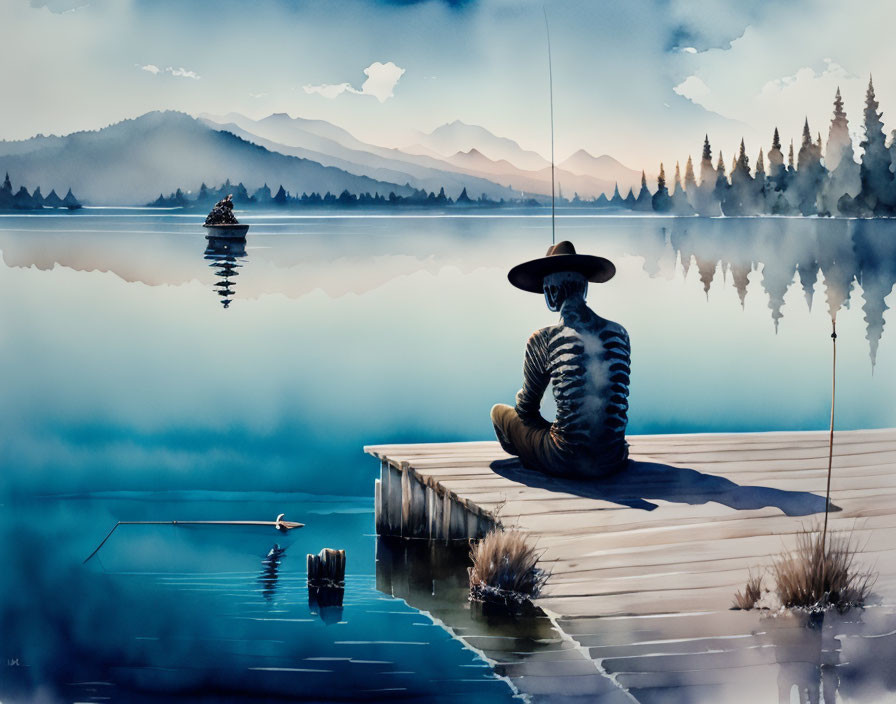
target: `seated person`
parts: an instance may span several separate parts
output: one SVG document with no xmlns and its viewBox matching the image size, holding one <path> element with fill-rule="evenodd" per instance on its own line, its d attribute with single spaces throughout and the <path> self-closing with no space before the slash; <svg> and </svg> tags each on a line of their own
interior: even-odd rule
<svg viewBox="0 0 896 704">
<path fill-rule="evenodd" d="M 526 468 L 554 475 L 582 477 L 604 476 L 624 468 L 628 457 L 628 446 L 625 440 L 628 404 L 630 365 L 630 346 L 628 333 L 621 325 L 598 316 L 585 304 L 588 282 L 603 283 L 615 275 L 615 266 L 605 258 L 576 254 L 573 244 L 565 240 L 550 248 L 545 257 L 517 265 L 507 275 L 513 285 L 526 291 L 544 294 L 547 308 L 560 313 L 560 323 L 536 331 L 529 339 L 525 351 L 523 388 L 517 394 L 515 408 L 500 403 L 492 408 L 491 417 L 498 440 L 507 453 L 518 456 Z M 552 385 L 557 408 L 556 420 L 551 424 L 540 415 L 540 403 L 549 381 Z"/>
</svg>

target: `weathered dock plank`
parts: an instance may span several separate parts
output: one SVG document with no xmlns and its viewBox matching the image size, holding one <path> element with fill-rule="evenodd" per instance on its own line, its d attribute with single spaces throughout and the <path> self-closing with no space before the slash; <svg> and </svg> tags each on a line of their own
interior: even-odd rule
<svg viewBox="0 0 896 704">
<path fill-rule="evenodd" d="M 750 571 L 768 572 L 775 556 L 794 546 L 799 531 L 816 526 L 823 515 L 828 445 L 827 432 L 778 432 L 770 433 L 629 436 L 633 463 L 625 472 L 608 480 L 574 481 L 550 478 L 524 469 L 494 442 L 372 446 L 364 449 L 381 460 L 382 473 L 377 488 L 377 531 L 383 535 L 421 536 L 443 540 L 478 538 L 493 525 L 513 526 L 529 534 L 551 576 L 537 604 L 597 667 L 593 674 L 578 658 L 553 671 L 550 664 L 515 663 L 501 670 L 531 695 L 589 700 L 619 688 L 634 701 L 651 701 L 651 692 L 677 687 L 686 701 L 719 701 L 758 678 L 777 683 L 766 694 L 785 696 L 789 680 L 803 688 L 815 670 L 807 669 L 805 639 L 822 638 L 802 625 L 729 610 L 735 590 L 741 588 Z M 873 594 L 887 625 L 865 625 L 866 634 L 893 628 L 896 593 L 896 428 L 837 432 L 835 438 L 831 498 L 838 510 L 830 514 L 830 529 L 851 531 L 859 549 L 858 564 L 879 574 Z M 427 500 L 414 502 L 414 482 L 425 488 Z M 393 521 L 390 500 L 406 509 Z M 440 530 L 419 528 L 441 522 Z M 827 651 L 818 644 L 819 663 Z"/>
<path fill-rule="evenodd" d="M 569 613 L 594 615 L 617 612 L 628 595 L 629 611 L 641 603 L 653 613 L 669 606 L 656 592 L 681 593 L 685 604 L 690 594 L 708 608 L 723 609 L 730 605 L 731 591 L 747 570 L 768 568 L 774 555 L 793 545 L 799 531 L 812 525 L 822 511 L 827 459 L 827 433 L 822 432 L 639 436 L 629 438 L 633 468 L 607 481 L 577 482 L 552 478 L 526 471 L 494 442 L 373 446 L 364 449 L 382 461 L 384 486 L 401 485 L 401 514 L 397 521 L 378 520 L 380 533 L 413 537 L 476 538 L 497 522 L 528 532 L 554 573 L 542 600 L 562 617 L 572 581 L 580 591 Z M 839 432 L 835 443 L 832 500 L 840 510 L 831 515 L 832 529 L 853 530 L 864 552 L 878 560 L 892 560 L 888 546 L 896 545 L 896 429 Z M 626 567 L 645 576 L 620 585 L 614 572 Z M 583 598 L 616 592 L 621 588 L 628 589 L 613 600 L 593 598 L 587 607 L 579 603 Z M 663 565 L 679 565 L 678 572 L 649 577 Z M 720 584 L 716 569 L 720 560 L 726 563 L 727 580 Z M 390 516 L 388 509 L 378 507 L 378 515 Z M 381 486 L 377 495 L 388 499 Z"/>
</svg>

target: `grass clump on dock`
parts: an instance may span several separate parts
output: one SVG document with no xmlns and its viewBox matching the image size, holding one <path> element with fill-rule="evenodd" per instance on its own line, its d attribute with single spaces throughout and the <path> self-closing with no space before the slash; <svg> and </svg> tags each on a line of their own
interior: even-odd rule
<svg viewBox="0 0 896 704">
<path fill-rule="evenodd" d="M 755 575 L 750 571 L 743 591 L 737 591 L 734 596 L 734 604 L 732 608 L 738 610 L 750 610 L 754 608 L 760 600 L 762 596 L 762 586 L 763 578 L 761 574 Z"/>
<path fill-rule="evenodd" d="M 472 567 L 468 568 L 471 598 L 475 600 L 508 605 L 517 604 L 538 596 L 548 577 L 547 573 L 537 566 L 539 556 L 534 548 L 527 543 L 525 535 L 517 530 L 492 529 L 481 541 L 471 547 L 470 556 L 473 562 Z"/>
<path fill-rule="evenodd" d="M 876 577 L 870 573 L 858 571 L 855 560 L 859 549 L 849 533 L 831 533 L 827 539 L 827 545 L 823 547 L 823 537 L 820 531 L 803 530 L 798 534 L 796 548 L 776 559 L 773 566 L 777 595 L 784 607 L 820 611 L 833 607 L 842 612 L 852 607 L 862 606 L 868 597 Z"/>
</svg>

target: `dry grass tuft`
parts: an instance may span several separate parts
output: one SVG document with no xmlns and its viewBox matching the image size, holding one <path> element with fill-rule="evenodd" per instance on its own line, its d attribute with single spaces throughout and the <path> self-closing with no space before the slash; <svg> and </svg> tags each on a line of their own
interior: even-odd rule
<svg viewBox="0 0 896 704">
<path fill-rule="evenodd" d="M 774 564 L 774 571 L 777 594 L 783 606 L 790 608 L 802 608 L 815 611 L 833 607 L 843 612 L 853 606 L 862 606 L 869 595 L 876 577 L 869 572 L 859 572 L 854 564 L 858 548 L 850 533 L 828 533 L 826 555 L 822 557 L 821 532 L 804 530 L 798 535 L 796 549 L 778 558 Z"/>
<path fill-rule="evenodd" d="M 748 576 L 744 589 L 735 593 L 734 598 L 734 604 L 732 608 L 742 610 L 750 610 L 756 606 L 760 599 L 762 594 L 762 575 L 755 575 L 751 572 Z"/>
<path fill-rule="evenodd" d="M 470 554 L 474 565 L 468 569 L 471 597 L 475 600 L 506 604 L 521 603 L 528 599 L 537 597 L 549 575 L 537 567 L 539 557 L 534 548 L 528 545 L 524 534 L 517 530 L 491 530 L 479 543 L 472 546 Z"/>
</svg>

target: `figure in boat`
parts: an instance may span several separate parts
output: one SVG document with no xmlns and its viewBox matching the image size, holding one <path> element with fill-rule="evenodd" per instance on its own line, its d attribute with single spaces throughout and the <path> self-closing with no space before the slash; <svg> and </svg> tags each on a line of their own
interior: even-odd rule
<svg viewBox="0 0 896 704">
<path fill-rule="evenodd" d="M 250 227 L 239 223 L 233 212 L 232 194 L 216 203 L 208 215 L 203 226 L 209 230 L 207 237 L 243 239 Z"/>
<path fill-rule="evenodd" d="M 525 467 L 552 475 L 582 477 L 606 476 L 624 468 L 628 458 L 628 445 L 625 439 L 630 377 L 630 345 L 628 333 L 622 325 L 600 317 L 585 304 L 589 283 L 603 283 L 615 276 L 615 266 L 606 258 L 577 254 L 571 242 L 563 241 L 549 248 L 546 256 L 516 266 L 507 274 L 511 284 L 525 291 L 543 294 L 549 310 L 561 313 L 559 323 L 535 331 L 526 343 L 523 387 L 517 394 L 515 407 L 499 404 L 492 407 L 491 416 L 497 438 L 505 451 L 519 457 Z M 540 403 L 550 382 L 557 407 L 556 420 L 552 423 L 541 416 Z"/>
</svg>

